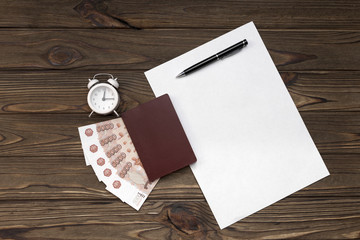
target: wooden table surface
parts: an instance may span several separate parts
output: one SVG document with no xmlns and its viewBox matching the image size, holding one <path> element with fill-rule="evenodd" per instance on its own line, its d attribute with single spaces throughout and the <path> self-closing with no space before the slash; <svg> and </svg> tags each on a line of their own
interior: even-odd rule
<svg viewBox="0 0 360 240">
<path fill-rule="evenodd" d="M 254 1 L 171 1 L 29 0 L 8 1 L 2 0 L 0 6 L 0 239 L 241 239 L 279 239 L 290 238 L 313 239 L 360 239 L 360 4 L 358 0 L 336 1 L 332 0 L 312 1 L 303 0 L 273 1 L 260 0 Z M 100 72 L 110 72 L 119 78 L 122 102 L 119 108 L 120 113 L 155 98 L 143 72 L 250 21 L 254 21 L 331 174 L 332 175 L 220 231 L 208 205 L 191 171 L 188 167 L 161 179 L 139 212 L 134 210 L 105 190 L 103 183 L 99 183 L 91 168 L 85 166 L 77 127 L 113 118 L 113 116 L 88 118 L 89 108 L 86 101 L 87 79 Z"/>
</svg>

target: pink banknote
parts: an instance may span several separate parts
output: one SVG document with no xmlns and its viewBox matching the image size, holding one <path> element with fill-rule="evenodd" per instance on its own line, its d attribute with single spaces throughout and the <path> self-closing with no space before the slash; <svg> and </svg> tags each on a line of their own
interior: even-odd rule
<svg viewBox="0 0 360 240">
<path fill-rule="evenodd" d="M 137 210 L 138 211 L 158 181 L 149 182 L 143 166 L 124 124 L 122 117 L 112 120 L 85 126 L 79 128 L 79 132 L 85 157 L 86 164 L 91 165 L 95 173 L 99 180 L 104 182 L 107 190 Z"/>
</svg>

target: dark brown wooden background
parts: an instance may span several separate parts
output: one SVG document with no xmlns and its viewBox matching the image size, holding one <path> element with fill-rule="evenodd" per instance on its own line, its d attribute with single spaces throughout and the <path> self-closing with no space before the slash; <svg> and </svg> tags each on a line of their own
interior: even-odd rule
<svg viewBox="0 0 360 240">
<path fill-rule="evenodd" d="M 5 1 L 0 2 L 0 239 L 222 239 L 279 239 L 290 238 L 313 239 L 331 239 L 360 238 L 360 4 L 358 0 L 337 1 L 329 0 L 309 1 L 305 0 L 207 1 L 165 1 L 33 0 Z M 97 116 L 88 120 L 89 109 L 86 100 L 88 78 L 99 72 L 111 72 L 120 79 L 120 93 L 124 100 L 119 108 L 121 112 L 154 98 L 143 72 L 252 20 L 254 21 L 296 104 L 330 172 L 330 176 L 221 231 L 218 226 L 189 168 L 184 169 L 161 179 L 139 212 L 134 210 L 106 191 L 103 184 L 98 182 L 91 168 L 85 164 L 76 127 L 112 118 Z"/>
</svg>

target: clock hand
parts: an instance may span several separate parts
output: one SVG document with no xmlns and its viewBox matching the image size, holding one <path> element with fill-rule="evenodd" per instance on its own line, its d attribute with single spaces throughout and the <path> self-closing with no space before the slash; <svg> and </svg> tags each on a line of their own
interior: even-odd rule
<svg viewBox="0 0 360 240">
<path fill-rule="evenodd" d="M 104 90 L 104 95 L 103 93 L 102 101 L 105 101 L 105 98 L 106 90 Z"/>
<path fill-rule="evenodd" d="M 106 98 L 103 100 L 114 100 L 114 98 Z"/>
</svg>

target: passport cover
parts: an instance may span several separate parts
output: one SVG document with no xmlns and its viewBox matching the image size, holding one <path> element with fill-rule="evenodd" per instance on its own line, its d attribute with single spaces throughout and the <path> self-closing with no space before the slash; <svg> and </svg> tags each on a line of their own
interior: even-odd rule
<svg viewBox="0 0 360 240">
<path fill-rule="evenodd" d="M 136 107 L 123 113 L 122 117 L 133 143 L 140 158 L 146 173 L 150 182 L 184 167 L 192 163 L 196 162 L 196 158 L 178 117 L 168 94 L 166 94 Z"/>
</svg>

